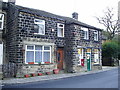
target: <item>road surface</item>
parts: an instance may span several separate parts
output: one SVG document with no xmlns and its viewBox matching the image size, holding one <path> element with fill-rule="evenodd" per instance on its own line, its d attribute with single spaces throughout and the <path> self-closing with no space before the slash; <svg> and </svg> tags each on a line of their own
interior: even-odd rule
<svg viewBox="0 0 120 90">
<path fill-rule="evenodd" d="M 112 70 L 106 71 L 93 74 L 90 74 L 77 76 L 66 78 L 55 80 L 43 81 L 39 82 L 35 82 L 23 84 L 7 85 L 3 86 L 3 88 L 118 88 L 118 69 L 114 69 Z"/>
</svg>

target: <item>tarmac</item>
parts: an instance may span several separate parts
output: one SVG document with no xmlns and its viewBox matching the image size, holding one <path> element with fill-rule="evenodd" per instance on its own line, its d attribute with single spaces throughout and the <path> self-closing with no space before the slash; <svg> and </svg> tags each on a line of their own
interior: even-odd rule
<svg viewBox="0 0 120 90">
<path fill-rule="evenodd" d="M 0 86 L 2 86 L 6 84 L 15 84 L 26 83 L 35 82 L 49 80 L 53 80 L 58 79 L 71 77 L 76 76 L 90 74 L 102 72 L 110 70 L 117 68 L 119 67 L 109 67 L 105 66 L 101 68 L 103 69 L 101 70 L 89 71 L 85 72 L 75 73 L 70 73 L 56 74 L 48 75 L 38 76 L 26 78 L 13 78 L 4 80 L 0 80 Z"/>
</svg>

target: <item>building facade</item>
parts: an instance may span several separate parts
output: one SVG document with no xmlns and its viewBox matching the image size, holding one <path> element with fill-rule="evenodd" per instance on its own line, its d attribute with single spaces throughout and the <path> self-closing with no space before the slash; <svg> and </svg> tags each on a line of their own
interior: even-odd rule
<svg viewBox="0 0 120 90">
<path fill-rule="evenodd" d="M 77 13 L 73 13 L 73 18 L 66 17 L 60 16 L 47 12 L 35 9 L 28 8 L 16 5 L 15 6 L 15 2 L 6 2 L 8 3 L 3 2 L 2 13 L 0 14 L 0 18 L 2 18 L 1 31 L 2 32 L 1 37 L 1 42 L 0 44 L 3 49 L 2 55 L 1 64 L 14 63 L 18 66 L 16 72 L 16 76 L 21 76 L 26 74 L 43 72 L 43 73 L 47 72 L 51 72 L 55 69 L 63 70 L 66 72 L 73 72 L 88 71 L 97 69 L 101 69 L 102 64 L 101 63 L 101 52 L 102 34 L 101 29 L 89 25 L 81 22 L 76 19 L 78 19 L 78 15 Z"/>
</svg>

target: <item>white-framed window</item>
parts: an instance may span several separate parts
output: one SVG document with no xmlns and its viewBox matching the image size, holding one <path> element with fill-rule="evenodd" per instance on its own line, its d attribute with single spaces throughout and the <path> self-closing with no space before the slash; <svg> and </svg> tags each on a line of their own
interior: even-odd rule
<svg viewBox="0 0 120 90">
<path fill-rule="evenodd" d="M 57 36 L 60 37 L 64 37 L 64 24 L 58 23 L 57 26 Z"/>
<path fill-rule="evenodd" d="M 26 45 L 25 56 L 25 63 L 28 64 L 30 63 L 35 64 L 41 63 L 42 64 L 47 63 L 51 63 L 51 46 L 47 46 L 37 45 Z"/>
<path fill-rule="evenodd" d="M 0 30 L 4 29 L 3 28 L 4 20 L 4 14 L 0 14 Z"/>
<path fill-rule="evenodd" d="M 36 34 L 45 35 L 45 21 L 40 19 L 34 19 L 34 25 L 35 23 L 34 28 L 34 33 Z"/>
<path fill-rule="evenodd" d="M 94 40 L 97 41 L 98 41 L 98 31 L 94 31 Z"/>
<path fill-rule="evenodd" d="M 99 50 L 98 49 L 94 49 L 94 62 L 95 64 L 99 64 Z"/>
<path fill-rule="evenodd" d="M 88 28 L 82 27 L 81 30 L 82 28 L 83 32 L 84 39 L 88 40 L 89 38 L 89 32 Z"/>
</svg>

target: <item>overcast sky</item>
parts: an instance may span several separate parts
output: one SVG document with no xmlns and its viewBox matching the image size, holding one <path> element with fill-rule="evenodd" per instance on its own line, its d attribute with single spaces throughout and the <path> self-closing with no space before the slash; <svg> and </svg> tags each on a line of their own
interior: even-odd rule
<svg viewBox="0 0 120 90">
<path fill-rule="evenodd" d="M 99 28 L 103 28 L 103 26 L 99 24 L 97 20 L 96 20 L 94 16 L 101 16 L 103 15 L 103 11 L 108 7 L 110 7 L 114 8 L 114 12 L 115 12 L 117 18 L 118 1 L 120 0 L 16 0 L 16 4 L 19 5 L 23 6 L 37 9 L 42 10 L 53 13 L 59 15 L 63 16 L 72 17 L 72 13 L 75 12 L 77 12 L 79 15 L 79 21 L 86 23 Z M 2 0 L 5 1 L 9 1 L 7 0 Z"/>
</svg>

